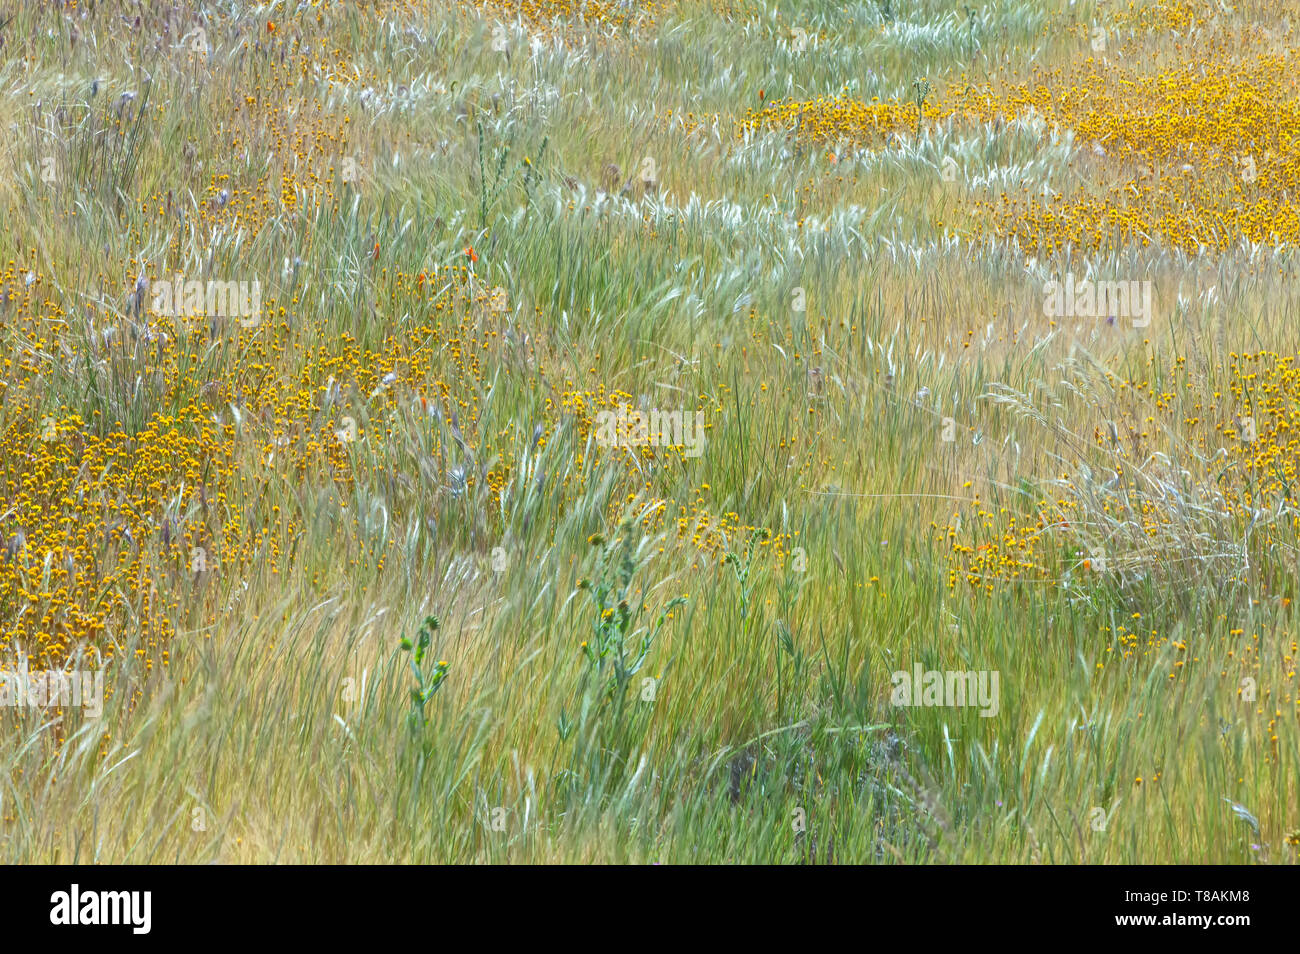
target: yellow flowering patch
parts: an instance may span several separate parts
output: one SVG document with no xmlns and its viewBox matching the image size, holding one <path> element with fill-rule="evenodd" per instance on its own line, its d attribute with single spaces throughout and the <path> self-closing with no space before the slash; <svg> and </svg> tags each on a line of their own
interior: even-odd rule
<svg viewBox="0 0 1300 954">
<path fill-rule="evenodd" d="M 1099 188 L 1047 195 L 1031 192 L 969 197 L 968 206 L 978 232 L 1017 239 L 1022 246 L 1050 254 L 1068 245 L 1085 250 L 1159 241 L 1191 251 L 1228 248 L 1244 240 L 1271 245 L 1300 240 L 1300 219 L 1292 198 L 1300 184 L 1300 142 L 1295 135 L 1300 109 L 1293 55 L 1259 27 L 1243 27 L 1237 35 L 1219 34 L 1188 51 L 1189 61 L 1157 70 L 1144 60 L 1140 40 L 1120 54 L 1117 37 L 1108 53 L 1093 51 L 1081 36 L 1079 59 L 1065 68 L 1036 68 L 1026 80 L 1011 73 L 990 84 L 952 84 L 925 98 L 921 107 L 911 100 L 861 101 L 848 94 L 805 101 L 776 100 L 748 110 L 737 124 L 740 139 L 764 130 L 782 130 L 800 141 L 830 146 L 884 148 L 914 137 L 919 119 L 922 129 L 951 122 L 957 129 L 1027 120 L 1041 138 L 1071 132 L 1080 157 Z M 1171 13 L 1170 24 L 1186 24 Z"/>
</svg>

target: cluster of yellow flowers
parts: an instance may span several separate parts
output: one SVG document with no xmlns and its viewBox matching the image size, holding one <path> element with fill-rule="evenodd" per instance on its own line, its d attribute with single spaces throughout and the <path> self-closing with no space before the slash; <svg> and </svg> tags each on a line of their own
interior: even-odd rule
<svg viewBox="0 0 1300 954">
<path fill-rule="evenodd" d="M 1257 352 L 1230 355 L 1226 381 L 1208 398 L 1196 398 L 1208 389 L 1190 372 L 1186 359 L 1176 359 L 1164 391 L 1147 382 L 1113 381 L 1112 419 L 1096 421 L 1091 431 L 1097 459 L 1076 461 L 1079 475 L 1060 474 L 1055 496 L 1041 498 L 1023 511 L 1001 506 L 996 513 L 978 502 L 943 527 L 932 525 L 951 550 L 947 584 L 954 593 L 964 581 L 970 592 L 994 596 L 1029 584 L 1108 589 L 1124 578 L 1159 576 L 1167 565 L 1179 579 L 1205 564 L 1219 587 L 1234 583 L 1250 589 L 1252 605 L 1267 600 L 1285 615 L 1296 593 L 1288 572 L 1277 574 L 1279 554 L 1293 550 L 1300 522 L 1300 372 L 1293 355 Z M 1300 707 L 1296 691 L 1297 645 L 1285 630 L 1272 634 L 1269 652 L 1260 653 L 1259 633 L 1247 642 L 1241 629 L 1229 629 L 1225 618 L 1227 657 L 1241 665 L 1238 673 L 1222 672 L 1248 686 L 1260 714 L 1272 716 L 1271 733 L 1284 703 Z M 1178 651 L 1168 676 L 1172 681 L 1205 656 L 1203 643 L 1163 636 L 1153 629 L 1129 630 L 1120 626 L 1099 665 L 1122 661 L 1138 662 L 1171 645 Z M 1250 546 L 1250 574 L 1214 561 L 1239 544 Z"/>
<path fill-rule="evenodd" d="M 509 23 L 521 18 L 531 28 L 549 34 L 564 36 L 566 27 L 570 30 L 590 25 L 623 30 L 635 27 L 645 29 L 683 6 L 681 0 L 460 0 L 460 7 L 475 16 Z M 704 8 L 713 16 L 734 19 L 754 9 L 752 0 L 708 0 L 696 5 Z"/>
<path fill-rule="evenodd" d="M 45 280 L 11 264 L 0 286 L 19 327 L 33 328 L 23 365 L 11 368 L 4 397 L 13 409 L 23 409 L 24 426 L 4 433 L 0 486 L 6 505 L 0 561 L 0 604 L 5 610 L 0 650 L 22 646 L 34 665 L 60 665 L 77 646 L 92 648 L 104 659 L 121 650 L 123 629 L 139 627 L 149 664 L 166 661 L 166 644 L 183 597 L 186 611 L 202 605 L 208 574 L 245 572 L 253 563 L 278 573 L 290 558 L 280 542 L 297 538 L 304 515 L 275 505 L 270 522 L 244 520 L 244 501 L 258 497 L 260 480 L 322 476 L 344 491 L 360 476 L 369 482 L 385 479 L 388 451 L 405 454 L 413 479 L 441 480 L 469 450 L 496 461 L 490 469 L 463 468 L 466 488 L 484 479 L 497 494 L 511 467 L 512 453 L 492 454 L 492 437 L 477 432 L 485 350 L 496 346 L 498 330 L 484 330 L 468 268 L 460 264 L 432 274 L 394 276 L 391 304 L 426 316 L 365 347 L 351 337 L 281 309 L 263 328 L 146 313 L 139 330 L 108 324 L 79 340 L 48 341 L 33 329 L 49 327 L 58 307 L 35 300 Z M 43 407 L 41 380 L 61 350 L 95 370 L 104 399 L 87 420 L 67 409 Z M 424 438 L 422 449 L 386 448 L 399 414 Z M 225 348 L 240 358 L 208 368 L 210 377 L 193 381 L 194 356 Z M 293 378 L 268 372 L 299 363 Z"/>
<path fill-rule="evenodd" d="M 1159 0 L 1154 4 L 1139 5 L 1131 0 L 1127 9 L 1116 11 L 1115 20 L 1116 27 L 1143 30 L 1163 29 L 1184 32 L 1193 25 L 1202 25 L 1215 15 L 1212 0 Z"/>
<path fill-rule="evenodd" d="M 1290 197 L 1300 185 L 1300 144 L 1291 132 L 1300 118 L 1292 54 L 1262 26 L 1239 26 L 1237 34 L 1212 33 L 1175 66 L 1156 70 L 1143 63 L 1138 46 L 1121 58 L 1117 48 L 1096 52 L 1082 36 L 1079 57 L 1071 67 L 1037 69 L 1024 79 L 1014 70 L 990 84 L 956 83 L 917 104 L 915 100 L 860 101 L 847 92 L 809 101 L 775 100 L 748 110 L 738 123 L 738 138 L 763 130 L 783 130 L 800 141 L 836 149 L 890 144 L 914 135 L 917 128 L 952 122 L 957 129 L 986 123 L 999 127 L 1018 119 L 1042 139 L 1056 132 L 1072 131 L 1087 178 L 1101 187 L 1046 195 L 1026 187 L 1024 194 L 969 195 L 966 209 L 974 231 L 1016 238 L 1022 246 L 1050 253 L 1068 245 L 1083 250 L 1159 241 L 1191 251 L 1228 248 L 1244 240 L 1274 244 L 1300 240 L 1300 218 Z M 1186 24 L 1187 4 L 1164 7 L 1169 25 Z M 685 127 L 704 122 L 688 116 Z"/>
<path fill-rule="evenodd" d="M 1097 460 L 1076 462 L 1102 473 L 1101 484 L 1060 474 L 1056 496 L 1037 500 L 1031 519 L 1019 518 L 1004 506 L 996 515 L 976 502 L 964 533 L 957 520 L 940 530 L 965 569 L 949 573 L 953 587 L 959 576 L 988 593 L 996 581 L 1057 579 L 1064 568 L 1088 570 L 1090 541 L 1083 530 L 1089 508 L 1111 518 L 1136 521 L 1142 535 L 1150 540 L 1179 537 L 1185 516 L 1158 504 L 1158 494 L 1145 494 L 1136 473 L 1165 480 L 1157 462 L 1172 456 L 1201 471 L 1200 477 L 1179 482 L 1178 491 L 1194 495 L 1221 517 L 1255 521 L 1263 510 L 1287 514 L 1300 507 L 1300 373 L 1294 357 L 1270 352 L 1239 354 L 1229 353 L 1228 376 L 1221 390 L 1208 399 L 1194 397 L 1201 389 L 1184 358 L 1176 358 L 1164 391 L 1147 381 L 1118 380 L 1107 375 L 1115 399 L 1109 419 L 1093 422 L 1091 438 L 1100 455 Z M 1261 545 L 1273 544 L 1278 528 L 1272 524 L 1261 527 Z M 1059 553 L 1047 552 L 1047 539 L 1069 541 Z M 1300 516 L 1289 522 L 1291 530 L 1300 530 Z M 1072 557 L 1068 566 L 1052 565 Z"/>
<path fill-rule="evenodd" d="M 545 26 L 558 19 L 619 28 L 635 25 L 648 25 L 674 4 L 655 0 L 633 3 L 616 0 L 486 0 L 486 2 L 463 2 L 463 7 L 480 15 L 497 18 L 509 23 L 518 17 L 535 26 Z"/>
</svg>

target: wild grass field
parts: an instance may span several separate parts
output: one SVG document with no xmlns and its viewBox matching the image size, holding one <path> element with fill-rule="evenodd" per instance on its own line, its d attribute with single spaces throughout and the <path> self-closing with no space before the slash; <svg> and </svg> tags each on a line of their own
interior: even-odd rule
<svg viewBox="0 0 1300 954">
<path fill-rule="evenodd" d="M 0 807 L 0 858 L 7 863 L 1296 863 L 1300 842 L 1297 574 L 1300 570 L 1300 292 L 1300 37 L 1293 0 L 856 0 L 420 0 L 416 2 L 19 2 L 0 3 Z M 103 708 L 52 690 L 81 671 L 103 674 Z"/>
</svg>

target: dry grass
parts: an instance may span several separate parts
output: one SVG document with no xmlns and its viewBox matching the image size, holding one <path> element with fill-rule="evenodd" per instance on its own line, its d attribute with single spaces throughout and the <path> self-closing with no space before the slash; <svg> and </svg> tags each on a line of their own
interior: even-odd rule
<svg viewBox="0 0 1300 954">
<path fill-rule="evenodd" d="M 1295 862 L 1297 841 L 1297 408 L 1293 224 L 1296 34 L 1269 4 L 1010 2 L 959 16 L 938 0 L 829 4 L 670 3 L 123 5 L 18 9 L 0 69 L 0 211 L 9 250 L 0 269 L 0 670 L 104 667 L 110 693 L 99 721 L 74 708 L 0 710 L 0 846 L 10 862 Z M 892 705 L 891 675 L 915 667 L 1000 674 L 996 716 L 968 707 Z M 1046 282 L 1079 279 L 1151 283 L 1149 323 L 1087 307 L 1045 315 Z M 160 309 L 155 290 L 181 272 L 186 280 L 259 283 L 258 316 Z M 680 436 L 607 446 L 600 415 L 628 407 L 702 415 L 701 455 Z"/>
</svg>

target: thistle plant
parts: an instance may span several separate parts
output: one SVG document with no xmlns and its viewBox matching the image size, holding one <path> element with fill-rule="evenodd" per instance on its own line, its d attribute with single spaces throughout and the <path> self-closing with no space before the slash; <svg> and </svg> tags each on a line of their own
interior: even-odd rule
<svg viewBox="0 0 1300 954">
<path fill-rule="evenodd" d="M 731 567 L 740 588 L 741 617 L 744 621 L 748 616 L 749 603 L 753 588 L 751 577 L 754 560 L 754 549 L 759 540 L 766 540 L 771 535 L 768 530 L 761 528 L 751 533 L 746 546 L 743 559 L 735 553 L 729 550 L 724 558 L 724 565 Z"/>
<path fill-rule="evenodd" d="M 964 9 L 967 16 L 968 32 L 968 37 L 972 56 L 979 47 L 979 42 L 976 36 L 976 32 L 980 24 L 980 18 L 978 9 L 967 6 Z"/>
<path fill-rule="evenodd" d="M 664 606 L 653 622 L 639 627 L 635 625 L 641 613 L 631 605 L 634 594 L 632 583 L 637 568 L 631 538 L 632 525 L 623 524 L 621 537 L 607 545 L 602 535 L 593 535 L 589 541 L 601 547 L 595 581 L 583 579 L 578 587 L 586 593 L 593 612 L 591 637 L 582 643 L 581 650 L 590 667 L 588 671 L 602 687 L 604 702 L 613 704 L 621 713 L 626 697 L 626 690 L 632 678 L 643 666 L 656 639 L 674 608 L 686 602 L 685 597 L 674 597 Z"/>
<path fill-rule="evenodd" d="M 533 190 L 541 178 L 538 168 L 545 156 L 550 137 L 543 138 L 535 159 L 528 155 L 524 156 L 513 170 L 507 171 L 511 148 L 509 144 L 496 148 L 496 164 L 490 188 L 486 176 L 484 129 L 482 121 L 477 120 L 478 181 L 480 228 L 487 229 L 489 211 L 517 175 L 523 188 L 525 205 L 530 204 Z"/>
<path fill-rule="evenodd" d="M 433 635 L 439 629 L 440 623 L 436 616 L 431 615 L 426 617 L 418 631 L 415 641 L 405 637 L 401 640 L 400 648 L 411 655 L 409 662 L 415 685 L 410 691 L 411 709 L 408 718 L 412 733 L 418 735 L 428 724 L 424 706 L 441 687 L 449 669 L 449 663 L 443 659 L 439 661 L 426 673 L 425 658 L 432 643 Z"/>
<path fill-rule="evenodd" d="M 913 99 L 916 104 L 917 110 L 916 132 L 919 138 L 921 130 L 922 115 L 924 103 L 932 89 L 927 79 L 923 78 L 917 80 L 912 84 L 913 94 Z"/>
</svg>

